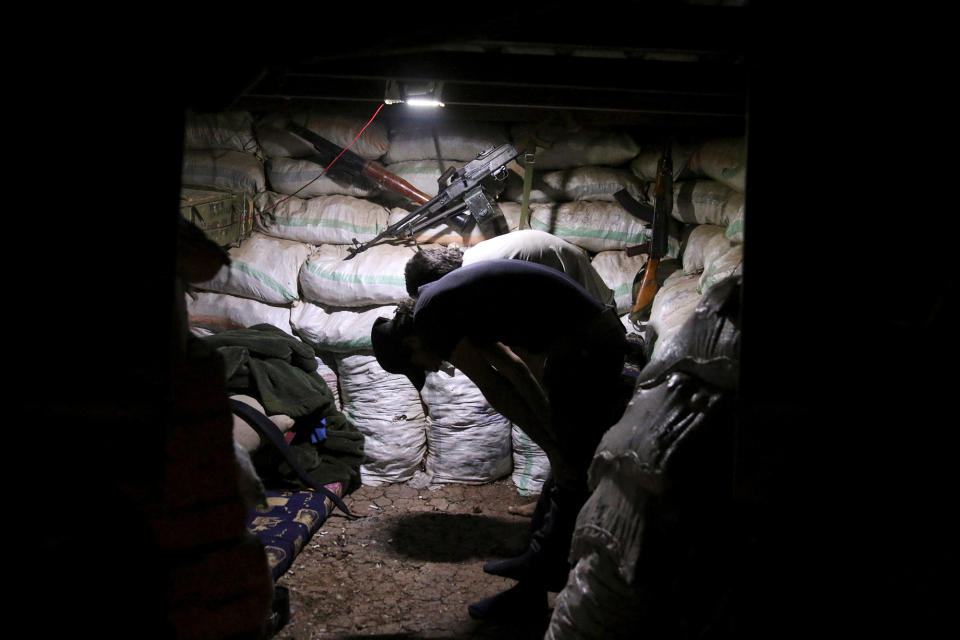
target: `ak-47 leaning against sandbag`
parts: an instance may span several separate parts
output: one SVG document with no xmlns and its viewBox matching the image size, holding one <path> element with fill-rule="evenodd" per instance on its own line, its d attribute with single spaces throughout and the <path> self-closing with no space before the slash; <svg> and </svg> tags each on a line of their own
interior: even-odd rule
<svg viewBox="0 0 960 640">
<path fill-rule="evenodd" d="M 657 270 L 660 260 L 667 254 L 669 221 L 673 205 L 673 167 L 671 153 L 672 141 L 665 142 L 663 153 L 658 163 L 657 174 L 654 190 L 654 206 L 638 202 L 624 189 L 614 194 L 616 201 L 629 213 L 652 225 L 650 240 L 639 245 L 628 248 L 627 254 L 632 256 L 647 252 L 649 258 L 643 269 L 640 285 L 635 302 L 631 310 L 631 315 L 642 313 L 649 309 L 659 288 L 657 281 Z"/>
<path fill-rule="evenodd" d="M 341 149 L 310 130 L 290 122 L 288 129 L 313 145 L 322 158 L 331 162 L 338 157 L 345 170 L 370 178 L 382 187 L 406 197 L 420 205 L 397 222 L 389 226 L 374 238 L 361 244 L 354 238 L 354 246 L 348 249 L 349 259 L 386 238 L 402 239 L 411 236 L 442 221 L 464 228 L 471 219 L 481 223 L 501 214 L 495 200 L 482 183 L 489 178 L 501 181 L 507 178 L 507 165 L 519 155 L 511 144 L 503 144 L 484 150 L 460 169 L 448 168 L 438 179 L 439 193 L 431 199 L 398 176 L 380 166 Z"/>
</svg>

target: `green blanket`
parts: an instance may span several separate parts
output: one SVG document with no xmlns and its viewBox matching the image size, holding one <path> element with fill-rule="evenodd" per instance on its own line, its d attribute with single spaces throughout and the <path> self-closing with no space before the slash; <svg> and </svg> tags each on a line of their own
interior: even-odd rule
<svg viewBox="0 0 960 640">
<path fill-rule="evenodd" d="M 267 415 L 286 415 L 296 420 L 295 431 L 300 424 L 314 425 L 325 419 L 327 439 L 318 444 L 296 441 L 291 445 L 298 462 L 317 483 L 324 485 L 339 481 L 344 484 L 344 495 L 360 486 L 359 466 L 363 461 L 363 435 L 337 409 L 332 392 L 317 370 L 317 364 L 312 347 L 269 324 L 260 324 L 244 329 L 231 330 L 200 338 L 220 355 L 223 361 L 228 393 L 255 397 L 263 405 Z M 303 485 L 281 454 L 272 447 L 261 447 L 252 458 L 265 483 L 301 489 Z"/>
</svg>

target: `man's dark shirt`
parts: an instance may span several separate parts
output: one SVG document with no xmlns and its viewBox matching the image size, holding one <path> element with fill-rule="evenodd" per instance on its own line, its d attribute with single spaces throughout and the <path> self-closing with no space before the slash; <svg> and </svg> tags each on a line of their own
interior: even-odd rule
<svg viewBox="0 0 960 640">
<path fill-rule="evenodd" d="M 604 308 L 603 304 L 588 293 L 584 287 L 558 270 L 542 265 L 519 260 L 502 259 L 484 261 L 456 269 L 442 278 L 421 287 L 414 311 L 414 328 L 422 340 L 442 358 L 447 358 L 461 338 L 468 337 L 480 345 L 498 341 L 512 347 L 522 347 L 534 352 L 543 352 L 560 336 L 568 335 L 584 329 Z"/>
</svg>

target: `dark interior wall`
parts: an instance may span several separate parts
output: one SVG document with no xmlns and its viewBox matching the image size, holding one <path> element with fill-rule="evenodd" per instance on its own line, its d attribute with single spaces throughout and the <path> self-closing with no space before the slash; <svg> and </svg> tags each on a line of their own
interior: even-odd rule
<svg viewBox="0 0 960 640">
<path fill-rule="evenodd" d="M 887 77 L 847 36 L 859 22 L 832 18 L 829 34 L 817 16 L 767 13 L 750 31 L 749 156 L 748 213 L 775 210 L 777 215 L 752 217 L 745 254 L 742 433 L 739 464 L 746 536 L 756 545 L 752 563 L 745 566 L 734 610 L 745 636 L 781 624 L 813 627 L 830 612 L 844 614 L 850 625 L 932 625 L 944 566 L 955 554 L 948 536 L 953 440 L 949 435 L 953 392 L 948 378 L 934 372 L 952 342 L 956 282 L 933 233 L 923 230 L 926 250 L 916 248 L 919 227 L 905 203 L 913 203 L 924 171 L 912 159 L 893 187 L 875 160 L 896 152 L 915 160 L 914 142 L 937 135 L 935 115 L 921 123 L 907 108 L 923 86 L 907 81 L 912 93 L 890 92 Z M 160 483 L 160 437 L 170 406 L 170 384 L 177 357 L 173 337 L 175 226 L 184 107 L 214 109 L 242 88 L 261 62 L 284 55 L 276 47 L 236 48 L 225 68 L 217 40 L 184 44 L 182 23 L 158 36 L 112 29 L 109 37 L 61 38 L 53 62 L 15 76 L 24 114 L 9 142 L 23 153 L 17 180 L 24 193 L 54 199 L 43 219 L 44 249 L 31 248 L 32 236 L 9 233 L 17 266 L 49 290 L 43 309 L 17 324 L 15 404 L 32 426 L 12 433 L 42 434 L 42 465 L 16 479 L 24 517 L 49 533 L 17 570 L 35 591 L 80 594 L 52 626 L 130 621 L 148 609 L 157 587 L 146 579 L 152 557 L 135 520 L 114 495 L 117 483 Z M 436 12 L 430 21 L 383 22 L 380 30 L 396 39 L 433 37 L 452 22 Z M 890 233 L 889 226 L 861 226 L 851 213 L 866 209 L 886 213 L 914 233 Z M 328 47 L 348 46 L 351 31 L 308 24 L 306 32 Z M 105 540 L 84 525 L 92 508 L 122 543 L 101 561 Z M 816 219 L 810 234 L 790 234 L 794 219 Z M 901 141 L 893 150 L 877 138 L 873 122 L 883 113 L 884 139 Z M 862 284 L 850 285 L 843 265 L 855 265 Z M 113 588 L 90 590 L 91 579 L 112 578 Z M 489 27 L 492 16 L 484 15 L 459 27 Z M 137 149 L 136 162 L 116 162 Z M 40 606 L 23 610 L 42 619 Z M 59 515 L 48 517 L 51 501 Z"/>
</svg>

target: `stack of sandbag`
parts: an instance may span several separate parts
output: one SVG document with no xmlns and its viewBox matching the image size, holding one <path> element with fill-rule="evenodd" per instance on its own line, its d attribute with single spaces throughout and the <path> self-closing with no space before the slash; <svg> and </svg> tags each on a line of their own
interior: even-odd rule
<svg viewBox="0 0 960 640">
<path fill-rule="evenodd" d="M 578 515 L 569 558 L 573 566 L 565 588 L 558 595 L 546 639 L 585 638 L 698 637 L 707 633 L 728 592 L 730 572 L 735 570 L 729 492 L 733 466 L 733 445 L 736 417 L 734 397 L 738 381 L 740 336 L 738 310 L 740 279 L 732 276 L 711 288 L 684 327 L 673 349 L 661 362 L 651 362 L 641 372 L 634 395 L 621 420 L 607 431 L 597 448 L 587 478 L 592 493 Z"/>
<path fill-rule="evenodd" d="M 263 233 L 274 237 L 316 245 L 350 245 L 355 240 L 362 243 L 371 240 L 384 230 L 388 224 L 389 212 L 384 206 L 372 201 L 345 195 L 325 195 L 309 198 L 285 195 L 270 191 L 258 195 L 253 202 L 259 214 L 256 219 L 257 229 Z"/>
<path fill-rule="evenodd" d="M 210 280 L 193 284 L 201 293 L 187 296 L 187 311 L 192 325 L 207 323 L 215 327 L 230 328 L 246 327 L 262 323 L 271 324 L 290 334 L 289 314 L 291 306 L 299 301 L 299 274 L 312 250 L 310 246 L 302 243 L 275 238 L 255 232 L 238 246 L 229 250 L 231 264 L 223 266 Z"/>
<path fill-rule="evenodd" d="M 181 180 L 183 186 L 232 193 L 244 193 L 252 196 L 264 190 L 266 186 L 259 144 L 253 129 L 253 118 L 248 112 L 234 111 L 219 113 L 187 113 L 184 140 L 184 147 Z"/>
<path fill-rule="evenodd" d="M 391 374 L 383 370 L 372 353 L 354 353 L 335 354 L 343 413 L 364 435 L 365 462 L 360 466 L 361 482 L 366 485 L 401 482 L 412 479 L 419 469 L 426 454 L 426 422 L 419 394 L 406 376 Z"/>
<path fill-rule="evenodd" d="M 434 483 L 484 484 L 510 474 L 513 468 L 511 433 L 511 423 L 491 407 L 475 384 L 459 370 L 428 373 L 421 395 L 427 411 L 427 454 L 425 460 L 425 472 Z"/>
<path fill-rule="evenodd" d="M 256 130 L 263 150 L 266 176 L 272 192 L 308 198 L 325 195 L 343 195 L 367 198 L 375 197 L 381 191 L 376 184 L 365 178 L 342 171 L 334 165 L 327 171 L 329 162 L 317 157 L 317 152 L 311 144 L 288 130 L 289 122 L 304 127 L 340 148 L 350 145 L 349 151 L 364 160 L 375 160 L 387 152 L 389 143 L 384 124 L 378 120 L 372 121 L 360 137 L 356 138 L 365 125 L 363 116 L 332 110 L 320 110 L 307 113 L 283 114 L 269 114 L 256 122 Z"/>
<path fill-rule="evenodd" d="M 746 155 L 746 147 L 744 138 L 721 138 L 703 141 L 675 143 L 672 149 L 674 186 L 672 218 L 683 225 L 681 236 L 681 269 L 672 273 L 658 291 L 645 326 L 647 343 L 653 344 L 653 358 L 660 357 L 696 306 L 699 298 L 719 281 L 742 272 L 743 253 Z M 656 180 L 656 168 L 663 148 L 653 145 L 639 154 L 630 164 L 631 172 L 648 185 Z"/>
</svg>

